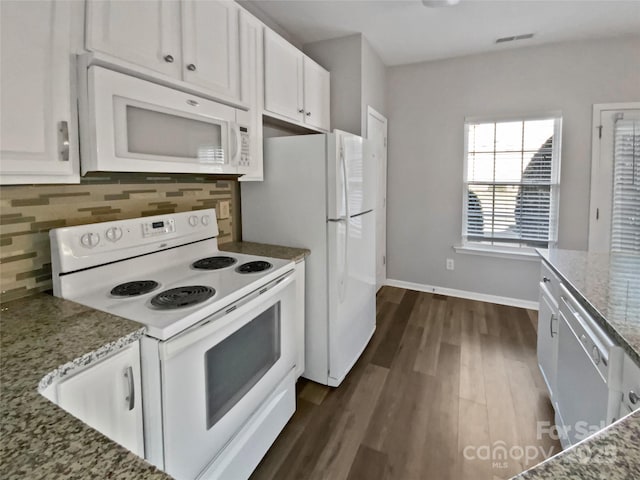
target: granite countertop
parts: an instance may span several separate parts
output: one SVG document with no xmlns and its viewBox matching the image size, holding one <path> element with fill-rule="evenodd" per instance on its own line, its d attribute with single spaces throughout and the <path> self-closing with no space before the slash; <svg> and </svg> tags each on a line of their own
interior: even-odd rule
<svg viewBox="0 0 640 480">
<path fill-rule="evenodd" d="M 538 251 L 542 258 L 562 279 L 565 285 L 581 302 L 598 323 L 609 332 L 633 359 L 640 365 L 640 255 L 599 253 L 556 249 Z M 515 477 L 519 480 L 580 479 L 607 480 L 635 480 L 640 478 L 640 410 L 630 414 L 592 436 L 535 467 Z"/>
<path fill-rule="evenodd" d="M 270 257 L 294 261 L 298 262 L 302 260 L 312 252 L 305 248 L 297 248 L 250 242 L 232 242 L 219 245 L 219 250 L 228 252 Z"/>
<path fill-rule="evenodd" d="M 136 340 L 144 331 L 142 325 L 46 294 L 39 295 L 3 304 L 0 322 L 0 479 L 77 479 L 100 478 L 137 479 L 167 479 L 171 478 L 125 448 L 120 446 L 49 401 L 38 392 L 39 382 L 43 387 L 56 376 L 62 375 L 77 365 L 86 363 Z"/>
</svg>

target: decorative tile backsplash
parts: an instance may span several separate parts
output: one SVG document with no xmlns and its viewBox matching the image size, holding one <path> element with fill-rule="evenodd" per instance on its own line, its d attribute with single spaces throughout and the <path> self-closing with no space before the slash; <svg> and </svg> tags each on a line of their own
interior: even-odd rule
<svg viewBox="0 0 640 480">
<path fill-rule="evenodd" d="M 220 233 L 218 238 L 219 244 L 239 240 L 238 181 L 191 175 L 150 175 L 117 173 L 85 178 L 80 185 L 36 185 L 2 186 L 0 190 L 0 302 L 26 296 L 52 288 L 49 230 L 53 228 L 210 208 L 218 208 L 219 201 L 227 201 L 230 205 L 230 218 L 217 220 Z"/>
</svg>

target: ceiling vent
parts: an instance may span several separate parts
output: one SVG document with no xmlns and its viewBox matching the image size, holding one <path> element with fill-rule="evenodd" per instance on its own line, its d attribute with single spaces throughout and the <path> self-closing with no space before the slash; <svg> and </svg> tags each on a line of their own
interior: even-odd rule
<svg viewBox="0 0 640 480">
<path fill-rule="evenodd" d="M 459 0 L 422 0 L 423 5 L 427 7 L 437 8 L 438 7 L 443 7 L 452 6 L 457 4 L 461 1 Z"/>
<path fill-rule="evenodd" d="M 532 33 L 527 33 L 529 34 L 525 34 L 514 36 L 509 36 L 500 38 L 495 41 L 496 44 L 514 41 L 519 40 L 523 40 L 532 38 L 535 35 Z"/>
</svg>

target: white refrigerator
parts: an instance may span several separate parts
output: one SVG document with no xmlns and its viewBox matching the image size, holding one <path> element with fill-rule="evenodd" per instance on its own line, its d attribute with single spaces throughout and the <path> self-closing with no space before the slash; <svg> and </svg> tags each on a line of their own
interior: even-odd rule
<svg viewBox="0 0 640 480">
<path fill-rule="evenodd" d="M 241 183 L 242 240 L 307 248 L 311 251 L 306 264 L 305 303 L 305 378 L 330 386 L 339 386 L 364 350 L 375 330 L 375 298 L 376 290 L 375 267 L 375 166 L 361 137 L 339 131 L 329 134 L 268 138 L 264 143 L 264 182 Z"/>
</svg>

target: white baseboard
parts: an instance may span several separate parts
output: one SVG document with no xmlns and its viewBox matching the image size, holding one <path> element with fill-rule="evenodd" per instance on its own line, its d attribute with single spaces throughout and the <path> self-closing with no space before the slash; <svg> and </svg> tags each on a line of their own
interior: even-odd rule
<svg viewBox="0 0 640 480">
<path fill-rule="evenodd" d="M 454 297 L 486 302 L 535 310 L 539 310 L 539 303 L 536 301 L 531 301 L 520 299 L 480 293 L 442 287 L 391 279 L 387 279 L 386 285 L 400 288 L 444 295 Z"/>
</svg>

